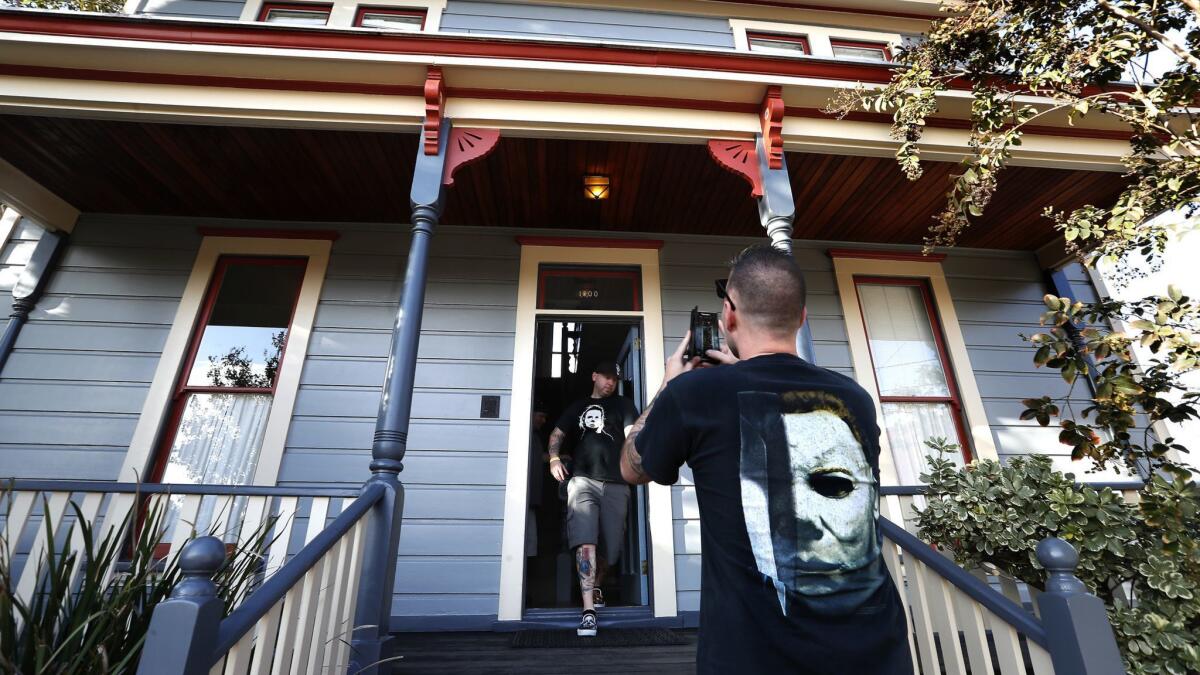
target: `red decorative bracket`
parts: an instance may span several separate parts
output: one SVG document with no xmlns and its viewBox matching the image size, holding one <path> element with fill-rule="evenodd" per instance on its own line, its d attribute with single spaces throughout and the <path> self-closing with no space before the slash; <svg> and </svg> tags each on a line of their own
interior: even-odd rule
<svg viewBox="0 0 1200 675">
<path fill-rule="evenodd" d="M 709 153 L 720 165 L 746 179 L 751 184 L 753 197 L 761 197 L 763 193 L 761 172 L 754 141 L 710 140 L 708 144 Z"/>
<path fill-rule="evenodd" d="M 780 85 L 770 85 L 762 102 L 761 118 L 763 143 L 767 156 L 769 169 L 779 169 L 783 167 L 783 157 L 782 130 L 785 108 Z"/>
<path fill-rule="evenodd" d="M 442 185 L 449 186 L 454 185 L 454 174 L 460 167 L 482 158 L 492 151 L 499 140 L 500 134 L 498 129 L 452 128 L 446 153 Z"/>
<path fill-rule="evenodd" d="M 443 76 L 441 69 L 436 67 L 430 67 L 427 72 L 427 78 L 424 86 L 425 108 L 425 117 L 423 125 L 424 133 L 424 155 L 438 155 L 441 123 L 444 115 L 444 104 L 445 98 Z"/>
</svg>

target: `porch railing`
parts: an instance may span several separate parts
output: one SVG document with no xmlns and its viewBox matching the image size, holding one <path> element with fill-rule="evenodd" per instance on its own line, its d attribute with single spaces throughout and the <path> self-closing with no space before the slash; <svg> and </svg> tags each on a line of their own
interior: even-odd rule
<svg viewBox="0 0 1200 675">
<path fill-rule="evenodd" d="M 16 597 L 28 601 L 37 587 L 47 543 L 59 548 L 64 542 L 47 542 L 47 523 L 57 538 L 70 530 L 72 552 L 84 550 L 82 528 L 70 526 L 80 517 L 92 524 L 93 544 L 121 535 L 137 516 L 136 511 L 169 506 L 173 515 L 162 535 L 162 557 L 170 563 L 191 536 L 201 510 L 212 514 L 200 533 L 213 532 L 225 543 L 246 547 L 256 535 L 264 538 L 262 579 L 267 579 L 284 565 L 290 551 L 312 541 L 324 528 L 328 517 L 360 494 L 358 489 L 114 483 L 98 481 L 18 480 L 0 484 L 0 490 L 6 491 L 0 505 L 3 541 L 9 548 Z M 84 562 L 81 554 L 71 575 L 73 582 Z M 105 581 L 118 570 L 117 559 L 106 573 Z"/>
<path fill-rule="evenodd" d="M 923 674 L 972 675 L 983 673 L 1003 675 L 1114 675 L 1124 672 L 1115 639 L 1102 601 L 1089 593 L 1073 573 L 1079 558 L 1067 541 L 1046 539 L 1038 545 L 1037 556 L 1048 572 L 1044 593 L 995 571 L 964 570 L 943 553 L 915 536 L 914 508 L 920 508 L 924 486 L 883 487 L 881 509 L 885 560 L 905 607 L 914 671 Z M 1126 499 L 1133 500 L 1140 483 L 1114 483 L 1105 485 L 1126 494 Z M 1031 610 L 1022 599 L 1022 590 L 1030 597 Z"/>
<path fill-rule="evenodd" d="M 343 509 L 339 516 L 231 613 L 222 620 L 222 604 L 212 577 L 225 560 L 225 548 L 216 537 L 202 537 L 186 543 L 180 561 L 184 576 L 169 599 L 156 608 L 139 666 L 139 673 L 161 675 L 346 672 L 353 660 L 359 668 L 371 667 L 352 651 L 355 631 L 378 629 L 377 625 L 355 625 L 362 595 L 367 603 L 391 602 L 381 597 L 372 581 L 364 578 L 364 544 L 369 536 L 371 510 L 385 500 L 388 490 L 383 483 L 369 482 L 358 497 Z"/>
</svg>

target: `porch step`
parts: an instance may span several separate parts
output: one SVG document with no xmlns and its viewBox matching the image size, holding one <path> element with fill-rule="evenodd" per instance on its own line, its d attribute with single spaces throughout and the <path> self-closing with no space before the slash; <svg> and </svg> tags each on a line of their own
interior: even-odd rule
<svg viewBox="0 0 1200 675">
<path fill-rule="evenodd" d="M 656 673 L 664 675 L 679 675 L 695 673 L 696 630 L 675 630 L 686 642 L 680 645 L 635 647 L 595 647 L 536 649 L 510 647 L 511 634 L 499 632 L 453 633 L 401 633 L 393 635 L 392 646 L 393 655 L 402 657 L 391 665 L 390 673 L 426 675 L 520 673 L 544 675 L 581 672 L 630 673 Z"/>
</svg>

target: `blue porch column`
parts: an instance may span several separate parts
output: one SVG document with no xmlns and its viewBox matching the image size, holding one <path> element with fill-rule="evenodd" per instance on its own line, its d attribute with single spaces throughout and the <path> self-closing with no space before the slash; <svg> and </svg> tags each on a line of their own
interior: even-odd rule
<svg viewBox="0 0 1200 675">
<path fill-rule="evenodd" d="M 376 665 L 383 656 L 383 643 L 388 637 L 403 507 L 404 491 L 398 477 L 406 450 L 426 282 L 429 245 L 433 230 L 439 221 L 443 205 L 443 176 L 451 125 L 448 119 L 442 119 L 437 154 L 426 154 L 423 142 L 419 144 L 410 196 L 412 211 L 412 226 L 403 291 L 394 329 L 372 448 L 371 476 L 367 483 L 382 483 L 388 490 L 376 506 L 368 530 L 354 626 L 350 672 L 376 673 Z"/>
<path fill-rule="evenodd" d="M 18 336 L 29 315 L 40 298 L 49 280 L 51 271 L 66 241 L 66 235 L 46 230 L 41 237 L 12 290 L 13 302 L 9 320 L 0 339 L 0 375 L 15 345 Z"/>
</svg>

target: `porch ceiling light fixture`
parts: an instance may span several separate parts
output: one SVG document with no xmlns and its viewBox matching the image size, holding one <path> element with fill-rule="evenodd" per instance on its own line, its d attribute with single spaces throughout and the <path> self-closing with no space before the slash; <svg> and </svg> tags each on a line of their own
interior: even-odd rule
<svg viewBox="0 0 1200 675">
<path fill-rule="evenodd" d="M 604 175 L 583 175 L 584 194 L 586 198 L 593 200 L 600 200 L 609 198 L 610 188 L 610 181 L 608 176 Z"/>
</svg>

